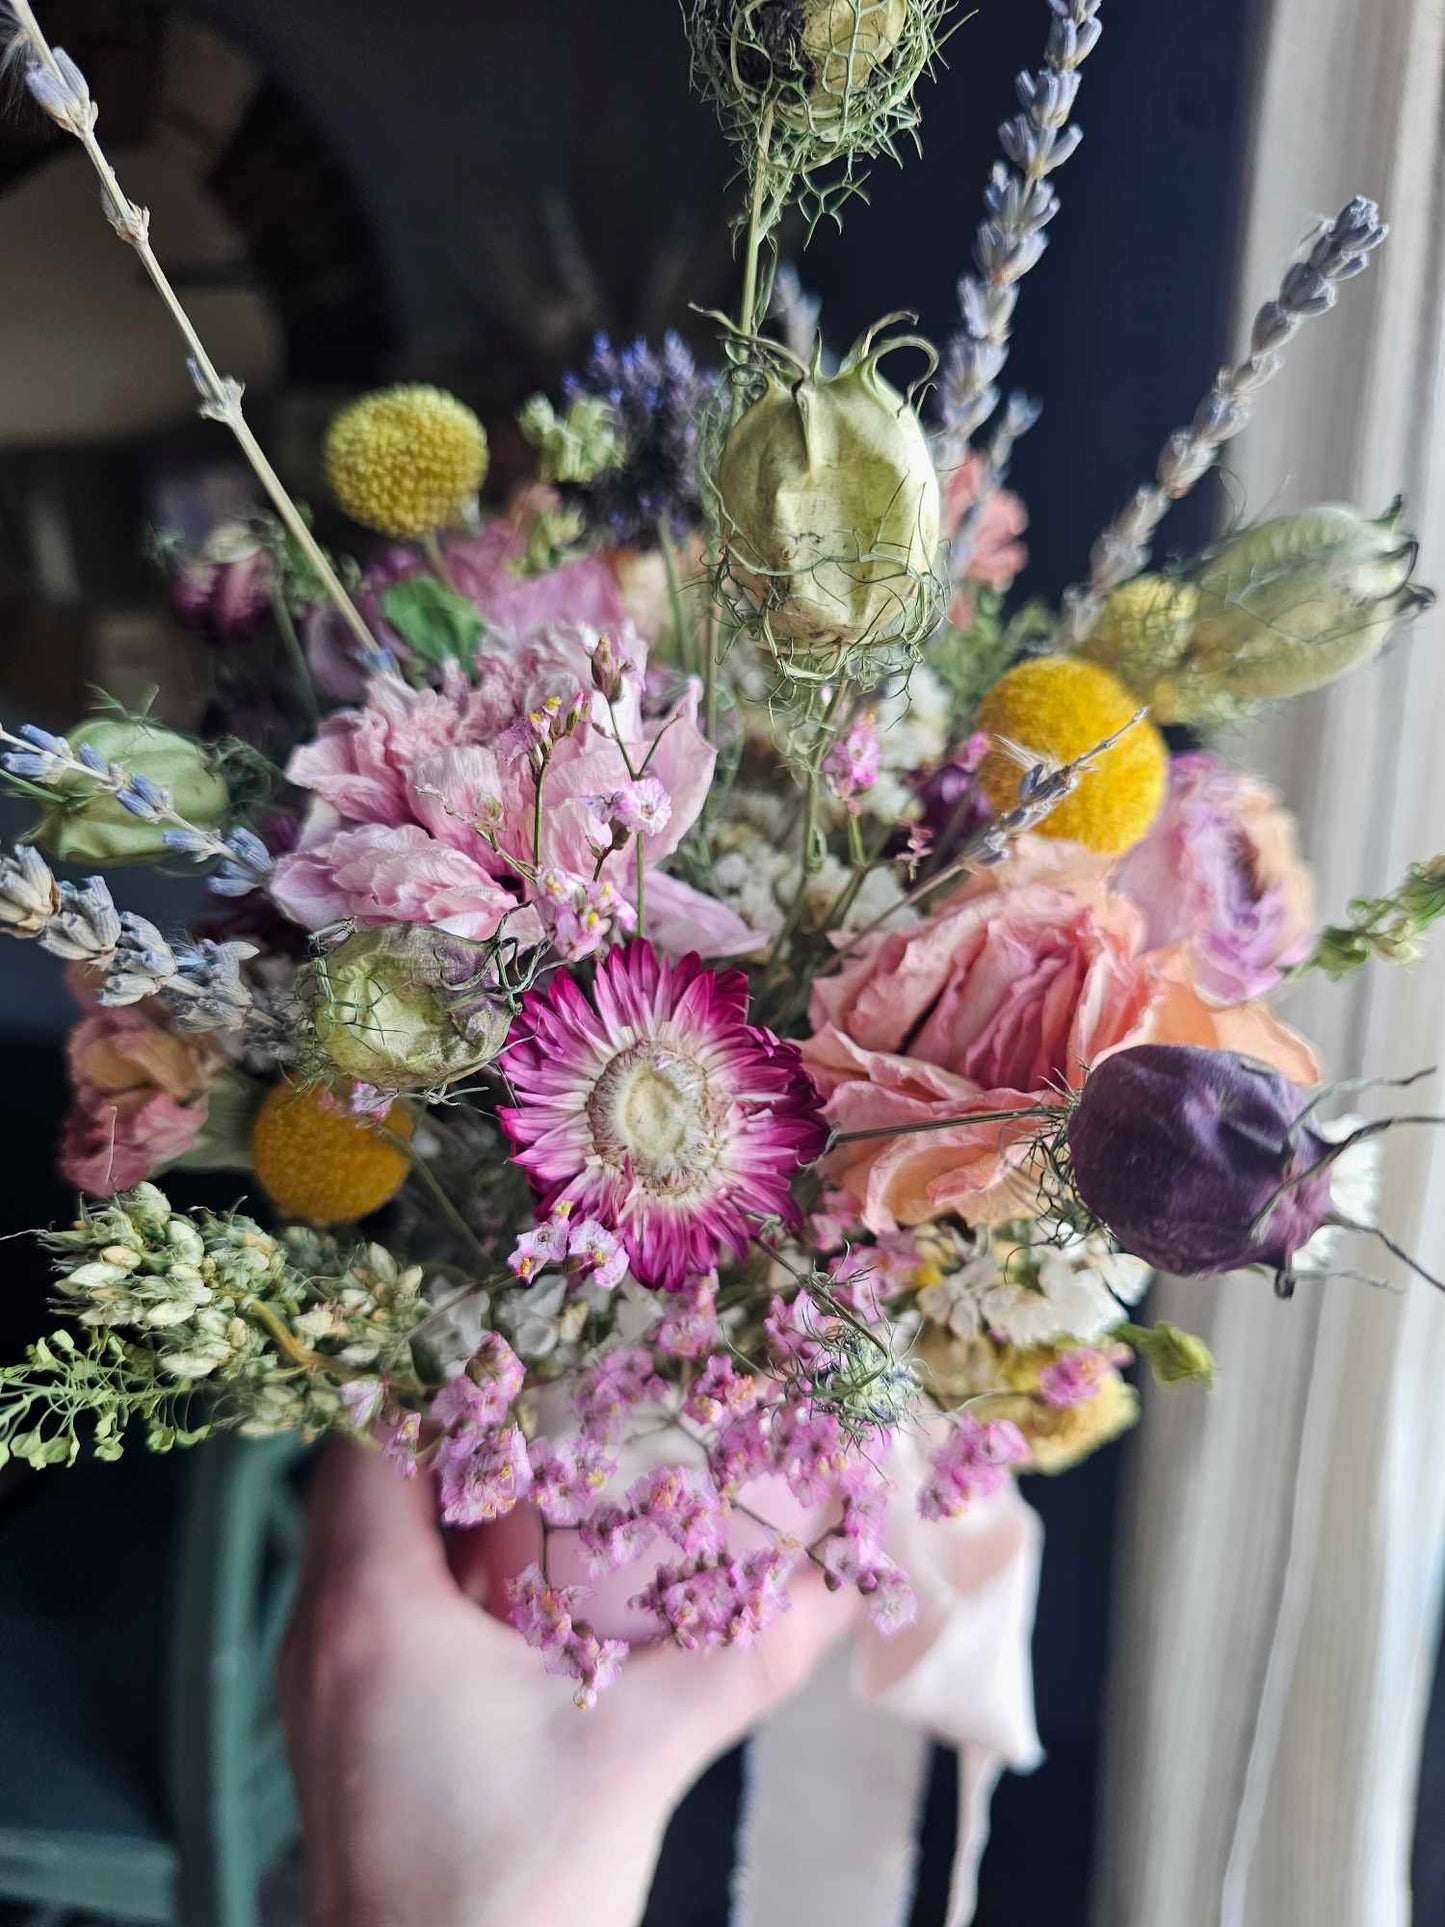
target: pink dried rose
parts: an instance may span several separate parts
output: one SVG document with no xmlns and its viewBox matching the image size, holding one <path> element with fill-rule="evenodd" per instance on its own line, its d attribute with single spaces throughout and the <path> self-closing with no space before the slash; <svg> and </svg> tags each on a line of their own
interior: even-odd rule
<svg viewBox="0 0 1445 1927">
<path fill-rule="evenodd" d="M 898 1133 L 838 1146 L 824 1166 L 870 1230 L 881 1234 L 955 1210 L 975 1224 L 1029 1214 L 1037 1188 L 1030 1170 L 1035 1120 L 969 1123 L 968 1114 L 1034 1109 L 1081 1085 L 1086 1069 L 1124 1046 L 1150 1041 L 1201 1044 L 1253 1054 L 1303 1085 L 1316 1081 L 1319 1069 L 1309 1047 L 1256 1002 L 1218 1009 L 1199 995 L 1180 949 L 1150 950 L 1142 912 L 1108 885 L 1106 861 L 1056 839 L 1025 838 L 1005 865 L 983 873 L 926 921 L 869 939 L 837 975 L 816 980 L 811 1007 L 812 1037 L 802 1047 L 804 1061 L 825 1097 L 828 1121 L 841 1133 L 898 1127 Z"/>
<path fill-rule="evenodd" d="M 1314 909 L 1312 880 L 1298 853 L 1293 822 L 1274 791 L 1254 777 L 1236 772 L 1209 752 L 1195 751 L 1173 758 L 1166 801 L 1148 835 L 1123 858 L 1114 881 L 1145 912 L 1149 947 L 1184 946 L 1193 983 L 1206 998 L 1226 1005 L 1265 994 L 1277 984 L 1288 967 L 1304 959 L 1313 941 Z"/>
<path fill-rule="evenodd" d="M 59 1169 L 66 1179 L 91 1195 L 102 1196 L 134 1186 L 192 1147 L 206 1121 L 209 1091 L 225 1062 L 210 1041 L 198 1035 L 176 1033 L 153 1019 L 142 1006 L 94 1010 L 77 1024 L 66 1047 L 73 1095 L 60 1142 Z"/>
</svg>

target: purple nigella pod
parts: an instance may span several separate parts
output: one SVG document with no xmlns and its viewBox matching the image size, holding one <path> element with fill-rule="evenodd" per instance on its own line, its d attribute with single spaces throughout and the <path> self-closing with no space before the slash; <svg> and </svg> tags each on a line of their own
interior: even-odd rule
<svg viewBox="0 0 1445 1927">
<path fill-rule="evenodd" d="M 1331 1142 L 1299 1121 L 1310 1100 L 1277 1070 L 1237 1053 L 1191 1046 L 1148 1044 L 1116 1052 L 1089 1074 L 1067 1130 L 1074 1186 L 1085 1206 L 1111 1231 L 1123 1249 L 1161 1270 L 1199 1277 L 1259 1264 L 1285 1274 L 1298 1250 L 1331 1218 Z"/>
</svg>

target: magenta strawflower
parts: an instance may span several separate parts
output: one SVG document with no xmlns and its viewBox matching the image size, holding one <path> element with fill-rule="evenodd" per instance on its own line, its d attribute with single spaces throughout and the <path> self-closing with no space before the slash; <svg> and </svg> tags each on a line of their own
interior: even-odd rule
<svg viewBox="0 0 1445 1927">
<path fill-rule="evenodd" d="M 558 972 L 544 990 L 529 992 L 503 1061 L 517 1103 L 498 1114 L 547 1211 L 563 1200 L 622 1236 L 634 1276 L 644 1283 L 674 1290 L 714 1268 L 724 1249 L 741 1259 L 759 1220 L 801 1221 L 789 1179 L 821 1154 L 827 1136 L 817 1093 L 794 1045 L 747 1021 L 748 985 L 743 972 L 706 970 L 696 955 L 664 961 L 645 940 L 612 951 L 599 965 L 590 1001 L 572 977 Z"/>
</svg>

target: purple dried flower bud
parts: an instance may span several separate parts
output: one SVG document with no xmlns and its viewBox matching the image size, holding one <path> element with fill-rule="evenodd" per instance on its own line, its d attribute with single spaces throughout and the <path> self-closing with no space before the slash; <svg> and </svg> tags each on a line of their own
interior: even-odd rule
<svg viewBox="0 0 1445 1927">
<path fill-rule="evenodd" d="M 1126 1250 L 1161 1270 L 1187 1276 L 1211 1275 L 1256 1265 L 1287 1272 L 1294 1256 L 1332 1216 L 1330 1141 L 1300 1121 L 1309 1103 L 1307 1095 L 1275 1069 L 1236 1053 L 1190 1046 L 1148 1044 L 1117 1052 L 1090 1073 L 1067 1130 L 1077 1195 Z"/>
<path fill-rule="evenodd" d="M 255 530 L 246 523 L 226 522 L 215 527 L 198 554 L 183 564 L 172 585 L 173 604 L 180 616 L 191 625 L 224 640 L 248 628 L 270 609 L 276 578 L 274 558 Z"/>
</svg>

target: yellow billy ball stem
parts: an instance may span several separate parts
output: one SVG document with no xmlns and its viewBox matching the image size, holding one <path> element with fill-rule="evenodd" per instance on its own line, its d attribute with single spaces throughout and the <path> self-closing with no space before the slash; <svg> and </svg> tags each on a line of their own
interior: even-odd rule
<svg viewBox="0 0 1445 1927">
<path fill-rule="evenodd" d="M 1072 761 L 1128 723 L 1140 706 L 1136 698 L 1102 667 L 1076 657 L 1050 656 L 1019 663 L 986 693 L 978 713 L 977 726 L 995 737 L 1007 737 L 1027 751 L 1061 764 Z M 1146 718 L 1127 731 L 1038 826 L 1043 835 L 1071 840 L 1104 855 L 1122 854 L 1145 836 L 1164 798 L 1169 757 L 1161 732 Z M 1007 811 L 1017 804 L 1023 771 L 1005 751 L 994 749 L 979 770 L 982 787 L 996 810 Z"/>
<path fill-rule="evenodd" d="M 304 1086 L 284 1077 L 264 1099 L 252 1128 L 251 1147 L 254 1174 L 281 1216 L 321 1226 L 363 1218 L 389 1201 L 406 1181 L 409 1157 L 383 1135 L 384 1131 L 409 1139 L 414 1125 L 408 1112 L 396 1105 L 378 1122 L 351 1115 L 323 1086 Z"/>
</svg>

